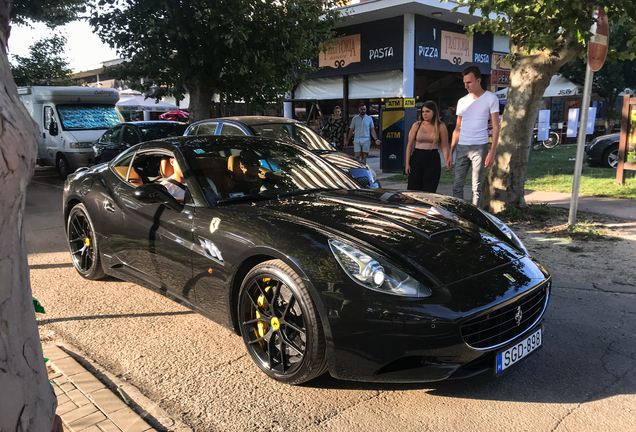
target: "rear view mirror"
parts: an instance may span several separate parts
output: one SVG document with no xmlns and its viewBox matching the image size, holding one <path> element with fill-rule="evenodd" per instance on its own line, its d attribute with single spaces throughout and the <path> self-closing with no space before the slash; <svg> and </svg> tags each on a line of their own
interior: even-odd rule
<svg viewBox="0 0 636 432">
<path fill-rule="evenodd" d="M 168 191 L 164 186 L 153 183 L 149 183 L 140 186 L 135 189 L 133 193 L 134 198 L 143 203 L 160 203 L 173 210 L 180 212 L 183 210 L 183 205 L 176 200 Z"/>
</svg>

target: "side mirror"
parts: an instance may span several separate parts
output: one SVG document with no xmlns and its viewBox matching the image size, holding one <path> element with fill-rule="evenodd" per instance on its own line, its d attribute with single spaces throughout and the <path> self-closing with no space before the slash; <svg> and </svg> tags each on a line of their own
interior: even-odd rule
<svg viewBox="0 0 636 432">
<path fill-rule="evenodd" d="M 133 193 L 134 198 L 143 203 L 160 203 L 173 210 L 178 212 L 182 211 L 184 206 L 175 199 L 168 191 L 165 187 L 159 184 L 149 183 L 137 187 Z"/>
<path fill-rule="evenodd" d="M 51 122 L 48 129 L 49 135 L 54 136 L 58 135 L 58 128 L 57 123 L 53 122 Z"/>
</svg>

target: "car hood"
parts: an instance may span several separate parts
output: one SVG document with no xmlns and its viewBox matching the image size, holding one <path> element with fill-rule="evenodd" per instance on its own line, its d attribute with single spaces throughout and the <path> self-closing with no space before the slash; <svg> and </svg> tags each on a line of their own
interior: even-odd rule
<svg viewBox="0 0 636 432">
<path fill-rule="evenodd" d="M 374 252 L 379 253 L 398 265 L 405 266 L 425 276 L 435 285 L 446 285 L 459 282 L 504 266 L 511 267 L 505 272 L 517 274 L 523 266 L 509 266 L 522 260 L 532 261 L 523 252 L 513 247 L 508 238 L 478 209 L 460 200 L 441 195 L 409 191 L 398 191 L 378 189 L 342 190 L 315 194 L 310 196 L 283 198 L 267 206 L 274 212 L 267 216 L 292 219 L 295 223 L 325 231 Z M 517 277 L 545 279 L 545 275 L 533 264 L 534 274 Z"/>
<path fill-rule="evenodd" d="M 367 166 L 354 157 L 346 153 L 342 152 L 335 151 L 333 152 L 315 152 L 325 159 L 342 169 L 348 171 L 352 169 L 367 169 Z"/>
</svg>

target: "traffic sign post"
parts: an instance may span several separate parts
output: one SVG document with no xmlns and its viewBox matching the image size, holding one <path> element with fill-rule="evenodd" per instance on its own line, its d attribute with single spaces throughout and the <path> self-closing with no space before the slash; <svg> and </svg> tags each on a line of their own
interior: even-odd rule
<svg viewBox="0 0 636 432">
<path fill-rule="evenodd" d="M 588 60 L 586 68 L 586 75 L 580 114 L 580 121 L 572 192 L 568 223 L 570 228 L 576 224 L 576 217 L 578 205 L 578 201 L 585 144 L 588 114 L 591 96 L 591 91 L 594 72 L 598 71 L 603 65 L 607 54 L 609 39 L 609 32 L 608 21 L 604 10 L 601 6 L 598 11 L 597 16 L 597 22 L 592 26 L 591 31 L 593 34 L 588 44 Z"/>
</svg>

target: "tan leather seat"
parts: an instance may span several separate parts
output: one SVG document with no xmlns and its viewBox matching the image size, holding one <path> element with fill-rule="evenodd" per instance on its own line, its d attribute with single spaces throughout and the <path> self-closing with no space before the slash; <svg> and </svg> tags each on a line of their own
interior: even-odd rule
<svg viewBox="0 0 636 432">
<path fill-rule="evenodd" d="M 231 173 L 232 177 L 235 182 L 242 181 L 244 177 L 244 173 L 240 167 L 240 160 L 239 155 L 231 155 L 228 159 L 227 169 Z"/>
<path fill-rule="evenodd" d="M 143 185 L 143 181 L 141 177 L 133 167 L 130 168 L 130 172 L 128 174 L 128 166 L 115 166 L 114 168 L 118 174 L 136 187 Z M 129 174 L 128 178 L 125 177 Z"/>
</svg>

